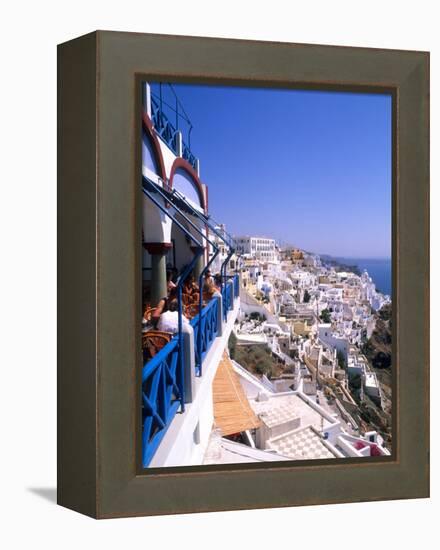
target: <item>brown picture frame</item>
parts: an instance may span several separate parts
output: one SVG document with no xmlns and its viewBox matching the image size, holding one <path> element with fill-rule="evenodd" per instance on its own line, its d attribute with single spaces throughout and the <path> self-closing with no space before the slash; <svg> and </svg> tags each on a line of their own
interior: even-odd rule
<svg viewBox="0 0 440 550">
<path fill-rule="evenodd" d="M 58 504 L 96 518 L 104 518 L 427 497 L 429 493 L 429 54 L 425 52 L 389 50 L 98 31 L 59 45 L 58 54 Z M 393 94 L 393 320 L 394 410 L 393 451 L 391 457 L 322 461 L 204 466 L 142 470 L 140 466 L 139 431 L 140 337 L 137 314 L 140 308 L 140 171 L 140 81 L 147 78 L 183 82 L 199 82 L 232 85 L 358 91 L 384 91 Z"/>
</svg>

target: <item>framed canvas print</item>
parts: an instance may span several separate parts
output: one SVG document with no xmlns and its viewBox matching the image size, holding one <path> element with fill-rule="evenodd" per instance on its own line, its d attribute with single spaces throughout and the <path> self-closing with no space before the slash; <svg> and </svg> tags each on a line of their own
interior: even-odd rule
<svg viewBox="0 0 440 550">
<path fill-rule="evenodd" d="M 98 518 L 422 497 L 429 496 L 428 314 L 429 310 L 429 57 L 427 53 L 97 31 L 59 46 L 58 207 L 59 219 L 58 504 Z"/>
</svg>

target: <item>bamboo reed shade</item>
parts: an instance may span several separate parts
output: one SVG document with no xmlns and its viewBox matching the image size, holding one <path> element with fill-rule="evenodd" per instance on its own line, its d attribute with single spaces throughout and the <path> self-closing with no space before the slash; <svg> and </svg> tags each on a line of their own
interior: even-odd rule
<svg viewBox="0 0 440 550">
<path fill-rule="evenodd" d="M 213 385 L 214 418 L 217 427 L 221 429 L 223 437 L 250 429 L 259 427 L 261 423 L 253 411 L 240 383 L 238 374 L 233 370 L 233 366 L 226 352 L 224 352 L 215 376 Z"/>
</svg>

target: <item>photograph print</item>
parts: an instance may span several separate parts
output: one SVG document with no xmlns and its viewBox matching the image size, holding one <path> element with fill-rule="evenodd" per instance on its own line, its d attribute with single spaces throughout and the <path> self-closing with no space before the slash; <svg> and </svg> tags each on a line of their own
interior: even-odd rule
<svg viewBox="0 0 440 550">
<path fill-rule="evenodd" d="M 274 462 L 383 459 L 393 451 L 392 260 L 392 94 L 207 85 L 144 81 L 141 85 L 140 184 L 142 199 L 142 309 L 138 316 L 142 347 L 142 378 L 140 403 L 142 468 L 151 468 Z"/>
</svg>

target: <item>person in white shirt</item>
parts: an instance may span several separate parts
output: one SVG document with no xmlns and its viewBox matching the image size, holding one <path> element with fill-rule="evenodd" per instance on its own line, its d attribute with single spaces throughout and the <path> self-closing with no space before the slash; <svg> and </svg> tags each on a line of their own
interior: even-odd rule
<svg viewBox="0 0 440 550">
<path fill-rule="evenodd" d="M 178 332 L 178 301 L 175 299 L 170 301 L 167 311 L 163 312 L 160 316 L 157 326 L 157 329 L 160 331 L 168 332 L 173 334 Z M 182 314 L 182 322 L 183 330 L 190 326 L 187 318 Z"/>
</svg>

